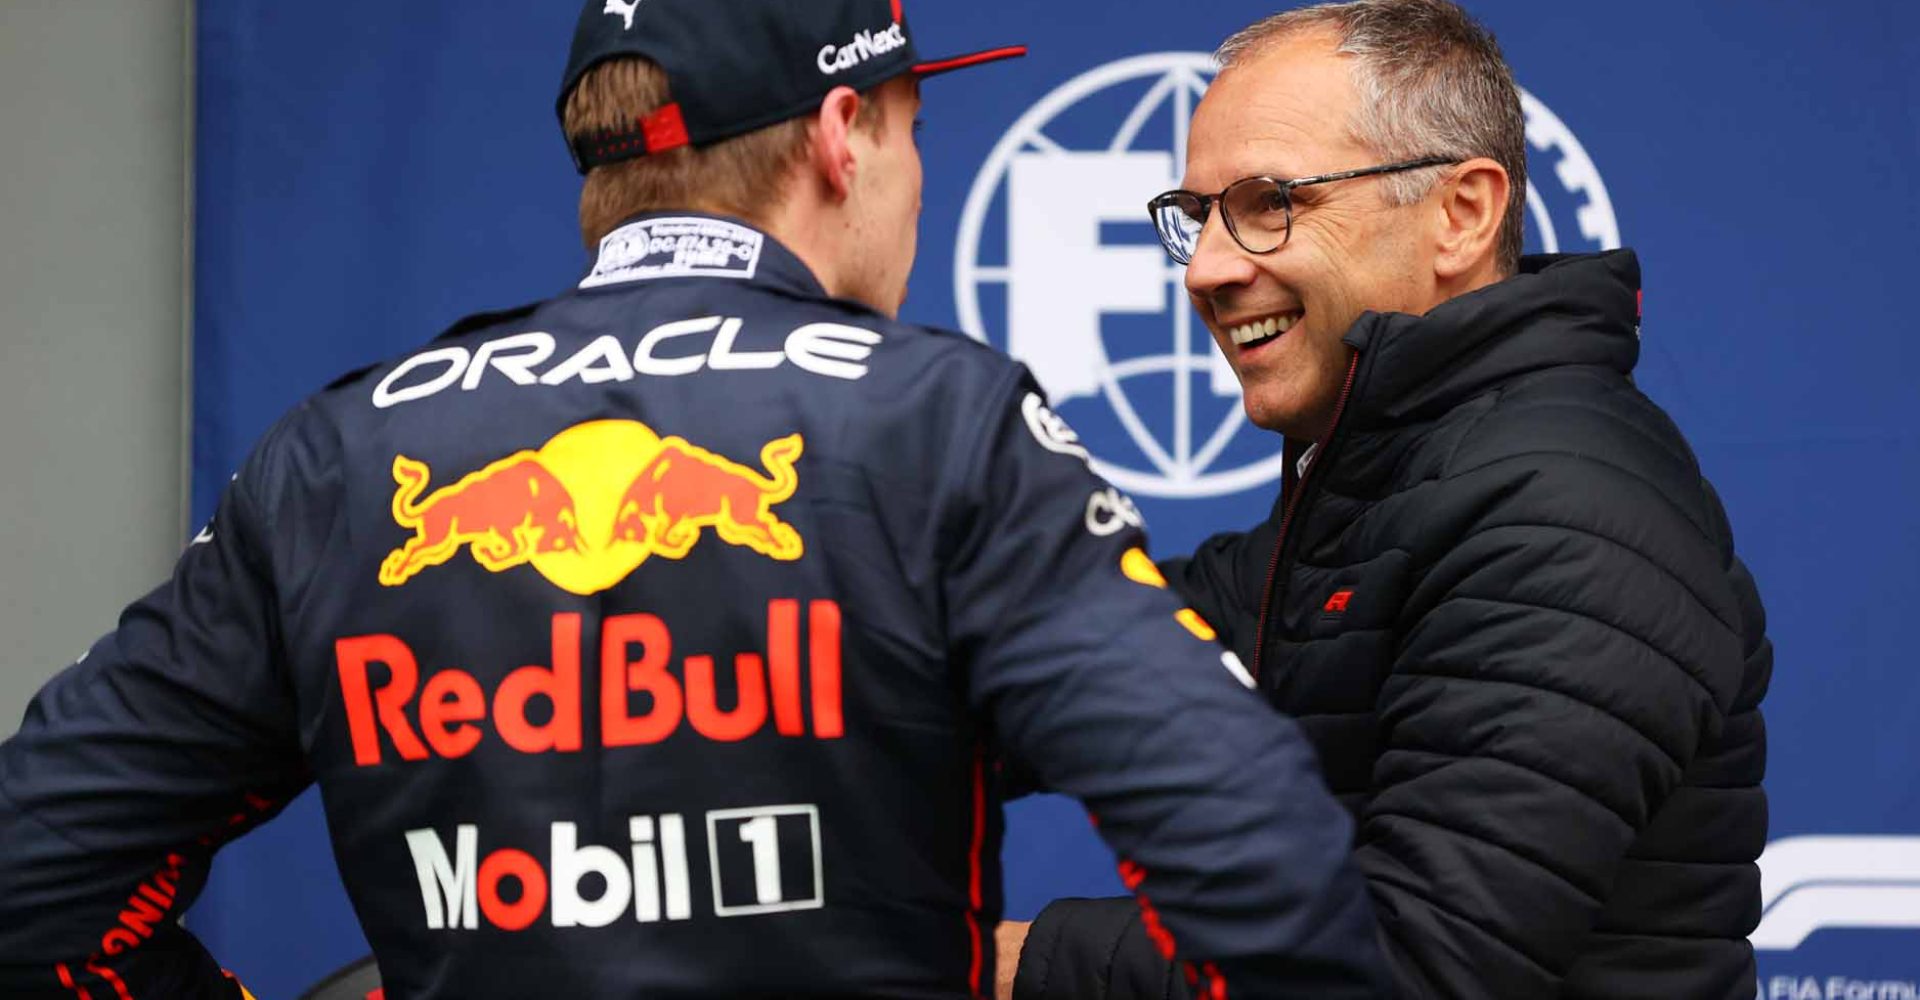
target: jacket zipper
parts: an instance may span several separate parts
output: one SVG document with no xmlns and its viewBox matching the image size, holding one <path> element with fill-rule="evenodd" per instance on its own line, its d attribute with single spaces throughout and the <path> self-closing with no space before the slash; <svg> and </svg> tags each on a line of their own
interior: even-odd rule
<svg viewBox="0 0 1920 1000">
<path fill-rule="evenodd" d="M 1308 469 L 1299 478 L 1283 512 L 1263 591 L 1257 623 L 1251 675 L 1257 680 L 1261 675 L 1267 620 L 1271 609 L 1276 578 L 1291 523 L 1314 471 L 1326 461 L 1333 439 L 1353 388 L 1360 359 L 1360 352 L 1355 349 L 1344 385 L 1333 412 L 1333 419 L 1326 434 L 1316 443 Z"/>
</svg>

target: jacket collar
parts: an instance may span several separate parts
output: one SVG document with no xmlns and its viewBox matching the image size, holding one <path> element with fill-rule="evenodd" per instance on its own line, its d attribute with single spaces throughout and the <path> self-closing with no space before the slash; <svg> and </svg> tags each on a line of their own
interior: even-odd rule
<svg viewBox="0 0 1920 1000">
<path fill-rule="evenodd" d="M 1531 371 L 1562 365 L 1603 365 L 1629 375 L 1638 360 L 1640 268 L 1631 249 L 1596 254 L 1523 257 L 1518 275 L 1441 304 L 1422 316 L 1396 313 L 1364 313 L 1343 339 L 1362 354 L 1362 373 L 1349 400 L 1346 422 L 1361 427 L 1426 418 L 1450 408 L 1500 382 Z"/>
<path fill-rule="evenodd" d="M 602 288 L 630 288 L 666 280 L 732 280 L 815 300 L 831 297 L 807 265 L 771 235 L 743 220 L 727 216 L 691 211 L 648 212 L 628 219 L 601 240 L 594 262 L 577 286 L 584 292 Z"/>
</svg>

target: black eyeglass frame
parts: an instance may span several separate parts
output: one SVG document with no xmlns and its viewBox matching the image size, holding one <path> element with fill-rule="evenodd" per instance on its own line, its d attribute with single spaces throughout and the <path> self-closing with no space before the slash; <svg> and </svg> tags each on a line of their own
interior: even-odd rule
<svg viewBox="0 0 1920 1000">
<path fill-rule="evenodd" d="M 1272 253 L 1285 246 L 1290 239 L 1293 221 L 1291 190 L 1295 188 L 1369 176 L 1396 173 L 1436 166 L 1457 164 L 1464 161 L 1447 157 L 1430 156 L 1411 160 L 1287 180 L 1264 175 L 1240 178 L 1213 196 L 1181 189 L 1169 190 L 1148 201 L 1148 213 L 1163 248 L 1174 261 L 1183 266 L 1191 263 L 1191 255 L 1182 253 L 1171 239 L 1161 221 L 1163 213 L 1171 211 L 1191 219 L 1196 217 L 1180 206 L 1180 198 L 1196 200 L 1199 208 L 1198 223 L 1203 228 L 1215 204 L 1219 204 L 1226 229 L 1237 244 L 1249 253 L 1261 255 Z M 1237 188 L 1255 182 L 1271 184 L 1281 199 L 1286 221 L 1281 238 L 1273 247 L 1262 250 L 1251 247 L 1241 236 L 1232 214 L 1225 208 L 1227 196 Z"/>
</svg>

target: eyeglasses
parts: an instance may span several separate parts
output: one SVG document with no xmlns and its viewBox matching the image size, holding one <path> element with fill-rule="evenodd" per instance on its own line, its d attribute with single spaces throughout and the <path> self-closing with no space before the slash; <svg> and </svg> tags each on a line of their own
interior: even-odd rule
<svg viewBox="0 0 1920 1000">
<path fill-rule="evenodd" d="M 1147 205 L 1163 248 L 1178 264 L 1185 265 L 1191 261 L 1212 206 L 1218 202 L 1228 232 L 1248 253 L 1263 254 L 1275 252 L 1289 240 L 1292 226 L 1292 192 L 1293 188 L 1456 163 L 1461 161 L 1442 157 L 1426 158 L 1288 180 L 1265 176 L 1248 177 L 1234 182 L 1217 195 L 1204 195 L 1184 190 L 1171 190 L 1155 197 Z"/>
</svg>

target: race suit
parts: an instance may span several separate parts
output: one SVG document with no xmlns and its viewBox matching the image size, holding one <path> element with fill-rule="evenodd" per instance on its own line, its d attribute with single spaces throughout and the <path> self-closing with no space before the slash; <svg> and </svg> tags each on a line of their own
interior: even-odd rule
<svg viewBox="0 0 1920 1000">
<path fill-rule="evenodd" d="M 966 337 L 898 322 L 827 294 L 802 262 L 766 234 L 732 219 L 683 214 L 641 216 L 609 235 L 580 287 L 535 306 L 470 318 L 410 355 L 343 378 L 281 419 L 247 460 L 166 584 L 129 608 L 117 628 L 42 691 L 0 756 L 0 989 L 5 997 L 233 997 L 237 988 L 175 919 L 195 897 L 214 851 L 317 781 L 344 884 L 383 974 L 387 997 L 970 996 L 992 989 L 1003 764 L 1084 801 L 1141 900 L 1143 921 L 1202 991 L 1236 996 L 1370 996 L 1378 968 L 1365 889 L 1348 861 L 1351 830 L 1298 730 L 1250 693 L 1242 666 L 1171 594 L 1148 558 L 1136 507 L 1089 470 L 1086 452 L 1022 367 Z"/>
</svg>

